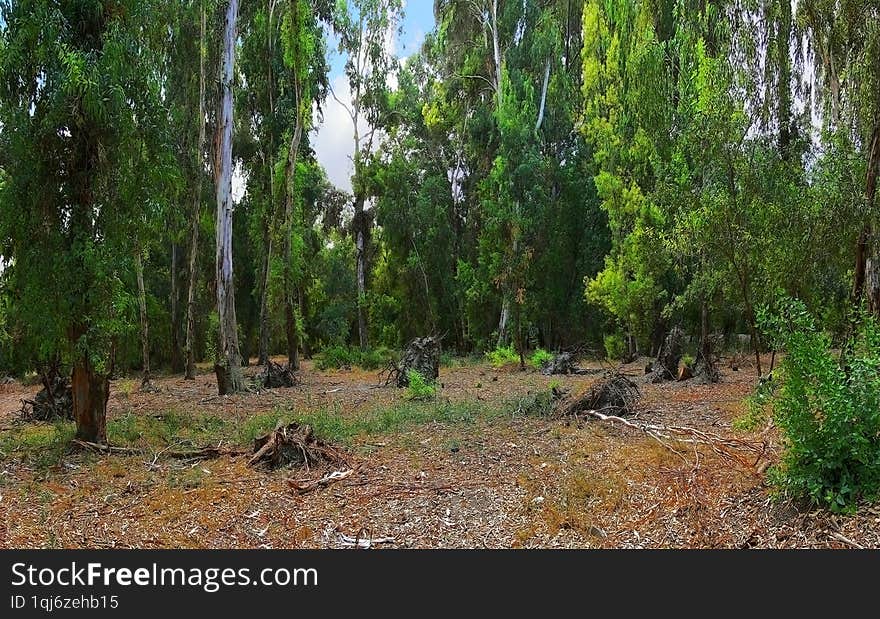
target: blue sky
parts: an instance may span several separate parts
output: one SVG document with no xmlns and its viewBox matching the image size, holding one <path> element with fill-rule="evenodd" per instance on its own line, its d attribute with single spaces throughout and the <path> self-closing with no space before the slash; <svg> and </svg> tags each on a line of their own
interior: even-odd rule
<svg viewBox="0 0 880 619">
<path fill-rule="evenodd" d="M 330 97 L 324 105 L 324 121 L 313 130 L 312 145 L 316 153 L 318 161 L 323 165 L 331 182 L 341 189 L 351 191 L 350 177 L 352 173 L 353 131 L 351 119 L 346 110 Z M 393 49 L 398 58 L 405 58 L 418 51 L 427 33 L 434 29 L 433 0 L 405 0 L 405 10 L 401 33 L 393 38 Z M 347 81 L 342 73 L 345 59 L 335 51 L 335 46 L 331 43 L 332 51 L 330 57 L 331 64 L 330 79 L 337 96 L 347 104 L 350 100 Z"/>
</svg>

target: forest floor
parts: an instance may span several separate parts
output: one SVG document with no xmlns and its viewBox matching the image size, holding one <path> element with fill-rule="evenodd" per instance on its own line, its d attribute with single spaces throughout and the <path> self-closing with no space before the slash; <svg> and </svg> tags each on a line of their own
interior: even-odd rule
<svg viewBox="0 0 880 619">
<path fill-rule="evenodd" d="M 867 506 L 852 516 L 837 516 L 774 499 L 763 472 L 779 456 L 776 429 L 763 423 L 750 432 L 735 431 L 731 423 L 746 411 L 743 401 L 756 385 L 754 370 L 746 366 L 735 372 L 725 365 L 719 385 L 686 383 L 639 384 L 643 394 L 634 419 L 639 423 L 689 427 L 719 437 L 766 443 L 764 456 L 732 459 L 705 445 L 667 444 L 617 422 L 563 418 L 527 404 L 556 384 L 579 394 L 601 379 L 601 375 L 546 377 L 534 371 L 465 364 L 441 369 L 442 389 L 434 402 L 409 402 L 401 390 L 378 386 L 377 373 L 358 370 L 321 372 L 305 361 L 296 388 L 218 398 L 214 376 L 204 367 L 195 382 L 173 377 L 157 379 L 158 393 L 139 393 L 134 379 L 114 380 L 109 407 L 108 433 L 111 444 L 130 447 L 132 453 L 101 453 L 73 448 L 71 423 L 38 424 L 19 421 L 20 398 L 32 396 L 38 388 L 13 384 L 0 387 L 0 548 L 338 548 L 359 544 L 393 548 L 663 548 L 880 547 L 880 508 Z M 289 480 L 319 479 L 334 469 L 269 471 L 248 466 L 253 439 L 285 420 L 311 424 L 318 435 L 339 445 L 352 455 L 354 473 L 339 482 L 301 495 Z M 174 451 L 192 450 L 211 445 L 235 452 L 206 460 L 168 457 Z M 639 382 L 644 360 L 621 368 Z"/>
</svg>

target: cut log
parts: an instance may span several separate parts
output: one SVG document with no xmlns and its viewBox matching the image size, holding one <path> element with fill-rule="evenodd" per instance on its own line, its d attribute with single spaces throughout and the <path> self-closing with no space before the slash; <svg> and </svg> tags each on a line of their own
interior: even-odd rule
<svg viewBox="0 0 880 619">
<path fill-rule="evenodd" d="M 659 383 L 669 380 L 673 380 L 677 377 L 679 366 L 682 356 L 682 345 L 684 334 L 680 328 L 674 327 L 669 333 L 665 339 L 655 362 L 652 366 L 652 372 L 648 376 L 648 381 L 652 383 Z"/>
<path fill-rule="evenodd" d="M 421 375 L 427 382 L 432 383 L 438 381 L 439 373 L 441 348 L 439 338 L 433 337 L 417 338 L 410 343 L 405 351 L 400 363 L 396 375 L 398 388 L 404 388 L 409 386 L 409 372 L 414 371 Z"/>
<path fill-rule="evenodd" d="M 567 398 L 559 402 L 556 410 L 565 416 L 572 416 L 587 411 L 600 411 L 616 415 L 623 415 L 632 413 L 640 395 L 637 385 L 627 377 L 617 372 L 609 372 L 601 382 L 582 395 L 573 399 Z"/>
</svg>

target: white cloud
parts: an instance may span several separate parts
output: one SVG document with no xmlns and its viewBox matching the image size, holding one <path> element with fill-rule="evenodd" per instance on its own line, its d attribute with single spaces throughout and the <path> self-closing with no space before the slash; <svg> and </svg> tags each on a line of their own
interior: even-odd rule
<svg viewBox="0 0 880 619">
<path fill-rule="evenodd" d="M 338 75 L 332 81 L 332 87 L 336 95 L 344 106 L 334 98 L 329 96 L 324 105 L 323 114 L 323 123 L 317 124 L 320 119 L 316 118 L 316 128 L 312 135 L 312 145 L 319 163 L 324 167 L 331 183 L 342 190 L 351 191 L 351 176 L 353 172 L 354 129 L 351 117 L 345 106 L 351 108 L 351 95 L 347 78 L 343 75 Z"/>
</svg>

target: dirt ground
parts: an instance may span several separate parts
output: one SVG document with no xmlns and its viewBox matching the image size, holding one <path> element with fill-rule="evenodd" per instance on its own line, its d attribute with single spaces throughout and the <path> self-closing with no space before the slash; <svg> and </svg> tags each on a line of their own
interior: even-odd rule
<svg viewBox="0 0 880 619">
<path fill-rule="evenodd" d="M 301 495 L 288 480 L 320 479 L 332 470 L 263 470 L 248 466 L 247 444 L 231 445 L 242 453 L 204 460 L 169 459 L 163 454 L 176 445 L 146 444 L 136 453 L 93 453 L 64 444 L 56 459 L 40 464 L 23 439 L 35 430 L 17 419 L 20 400 L 38 389 L 14 384 L 0 387 L 0 436 L 6 439 L 0 458 L 0 548 L 336 548 L 356 545 L 389 548 L 668 548 L 880 547 L 880 509 L 868 505 L 851 517 L 803 509 L 774 498 L 763 473 L 778 455 L 778 438 L 773 427 L 763 426 L 750 433 L 734 432 L 730 423 L 744 411 L 743 399 L 755 388 L 755 372 L 746 365 L 735 372 L 725 365 L 721 384 L 704 386 L 692 383 L 639 384 L 643 394 L 635 422 L 688 427 L 718 437 L 763 444 L 763 455 L 746 454 L 736 461 L 704 445 L 666 444 L 617 422 L 523 414 L 512 402 L 558 385 L 576 394 L 587 390 L 602 375 L 546 377 L 534 372 L 476 364 L 441 369 L 442 388 L 434 405 L 478 411 L 470 416 L 416 421 L 353 435 L 346 446 L 355 463 L 353 474 L 341 481 Z M 170 377 L 157 379 L 158 393 L 138 393 L 133 380 L 114 382 L 109 407 L 109 423 L 174 415 L 242 426 L 254 417 L 282 410 L 295 416 L 317 410 L 342 420 L 401 405 L 402 391 L 378 386 L 377 373 L 358 370 L 320 372 L 306 361 L 295 388 L 217 398 L 215 378 L 204 369 L 195 382 Z M 644 369 L 643 361 L 622 368 L 638 380 Z"/>
</svg>

